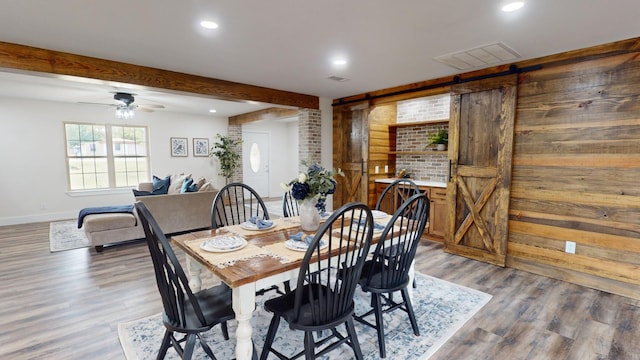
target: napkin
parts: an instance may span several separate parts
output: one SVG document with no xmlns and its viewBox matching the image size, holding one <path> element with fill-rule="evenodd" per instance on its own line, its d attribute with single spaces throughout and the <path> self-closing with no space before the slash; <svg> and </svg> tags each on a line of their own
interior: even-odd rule
<svg viewBox="0 0 640 360">
<path fill-rule="evenodd" d="M 308 245 L 310 244 L 313 239 L 313 236 L 309 235 L 306 235 L 306 237 L 304 232 L 299 232 L 295 234 L 290 236 L 290 240 L 291 239 L 295 241 L 303 241 L 303 237 L 304 238 L 304 242 Z"/>
<path fill-rule="evenodd" d="M 375 222 L 373 222 L 373 226 L 374 230 L 380 231 L 384 230 L 385 226 L 377 223 Z M 363 219 L 358 222 L 361 225 L 366 225 L 366 221 L 367 220 Z"/>
<path fill-rule="evenodd" d="M 257 228 L 259 229 L 263 229 L 271 227 L 273 224 L 273 222 L 268 220 L 261 219 L 255 216 L 251 217 L 250 216 L 249 222 L 256 224 Z"/>
</svg>

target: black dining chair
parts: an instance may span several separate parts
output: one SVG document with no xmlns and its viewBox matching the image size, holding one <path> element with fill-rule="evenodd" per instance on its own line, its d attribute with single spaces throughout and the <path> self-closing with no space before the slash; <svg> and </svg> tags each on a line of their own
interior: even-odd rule
<svg viewBox="0 0 640 360">
<path fill-rule="evenodd" d="M 406 178 L 400 178 L 395 180 L 386 187 L 380 195 L 377 201 L 375 208 L 377 210 L 383 211 L 389 214 L 393 214 L 404 202 L 414 195 L 422 193 L 418 186 L 410 179 Z M 413 287 L 418 286 L 414 280 Z"/>
<path fill-rule="evenodd" d="M 273 313 L 260 359 L 265 360 L 271 351 L 280 359 L 293 359 L 303 355 L 308 360 L 322 356 L 343 344 L 347 344 L 353 349 L 356 359 L 363 358 L 353 323 L 354 302 L 353 298 L 366 256 L 369 251 L 373 230 L 373 223 L 370 209 L 362 203 L 349 203 L 334 212 L 321 227 L 310 242 L 301 264 L 297 281 L 297 286 L 292 292 L 266 301 L 264 305 L 266 310 Z M 304 350 L 289 357 L 272 347 L 281 318 L 287 322 L 290 329 L 304 331 Z M 314 331 L 324 334 L 323 330 L 332 330 L 319 340 L 314 340 Z M 346 327 L 346 336 L 337 329 L 343 325 Z M 318 345 L 326 345 L 317 355 L 315 350 Z"/>
<path fill-rule="evenodd" d="M 421 192 L 418 186 L 410 179 L 405 178 L 401 178 L 395 180 L 386 187 L 380 195 L 376 202 L 375 209 L 386 212 L 389 214 L 393 214 L 404 202 L 412 196 Z"/>
<path fill-rule="evenodd" d="M 372 309 L 364 314 L 353 316 L 356 320 L 377 330 L 379 348 L 381 358 L 387 357 L 385 347 L 383 313 L 388 313 L 400 309 L 407 313 L 415 336 L 420 335 L 408 290 L 409 278 L 409 272 L 422 234 L 426 225 L 429 213 L 429 202 L 425 194 L 416 194 L 406 200 L 394 214 L 383 231 L 373 253 L 373 257 L 365 262 L 359 281 L 362 291 L 371 293 L 371 301 Z M 390 294 L 400 290 L 402 297 L 402 301 L 395 302 Z M 370 314 L 375 314 L 375 323 L 365 320 Z"/>
<path fill-rule="evenodd" d="M 191 359 L 198 338 L 202 348 L 209 357 L 215 359 L 213 352 L 201 335 L 220 323 L 224 339 L 229 340 L 227 321 L 235 318 L 232 308 L 232 301 L 231 290 L 222 284 L 199 292 L 193 293 L 188 284 L 188 280 L 175 254 L 166 237 L 144 203 L 139 201 L 134 204 L 145 233 L 146 240 L 154 266 L 156 281 L 162 299 L 163 309 L 163 321 L 165 332 L 157 358 L 163 360 L 169 348 L 173 347 L 182 359 Z"/>
<path fill-rule="evenodd" d="M 228 184 L 218 191 L 213 201 L 211 213 L 212 228 L 214 229 L 225 226 L 240 224 L 255 216 L 260 219 L 269 220 L 269 216 L 266 205 L 263 200 L 254 189 L 245 184 L 236 182 Z"/>
<path fill-rule="evenodd" d="M 260 195 L 251 187 L 243 183 L 236 182 L 228 184 L 218 191 L 212 203 L 211 218 L 213 229 L 231 225 L 237 225 L 249 220 L 252 216 L 264 220 L 269 220 L 269 214 L 266 206 Z M 258 290 L 256 294 L 261 295 L 269 291 L 273 290 L 279 293 L 283 293 L 278 286 L 275 285 L 268 288 Z M 290 291 L 290 284 L 284 283 L 284 292 Z"/>
<path fill-rule="evenodd" d="M 289 217 L 298 216 L 299 214 L 298 204 L 296 200 L 294 199 L 289 191 L 286 191 L 283 195 L 283 216 L 285 217 Z"/>
</svg>

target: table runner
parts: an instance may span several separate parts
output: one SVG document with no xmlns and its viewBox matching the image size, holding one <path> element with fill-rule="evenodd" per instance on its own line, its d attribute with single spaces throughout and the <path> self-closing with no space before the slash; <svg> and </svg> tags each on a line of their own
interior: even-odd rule
<svg viewBox="0 0 640 360">
<path fill-rule="evenodd" d="M 238 261 L 245 260 L 256 257 L 271 256 L 268 252 L 261 248 L 252 244 L 248 244 L 243 248 L 235 251 L 215 253 L 217 252 L 209 252 L 201 249 L 200 244 L 211 238 L 199 238 L 201 239 L 189 240 L 184 242 L 187 247 L 188 247 L 203 258 L 210 264 L 219 268 L 223 268 L 234 265 Z"/>
</svg>

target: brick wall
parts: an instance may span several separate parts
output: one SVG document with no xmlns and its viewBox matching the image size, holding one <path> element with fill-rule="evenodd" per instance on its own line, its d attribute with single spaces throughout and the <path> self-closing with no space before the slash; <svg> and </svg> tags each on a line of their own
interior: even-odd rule
<svg viewBox="0 0 640 360">
<path fill-rule="evenodd" d="M 413 179 L 427 181 L 446 182 L 448 173 L 448 159 L 446 154 L 399 154 L 396 158 L 396 170 L 405 169 Z M 448 119 L 450 107 L 450 94 L 440 95 L 398 102 L 397 122 L 401 123 Z M 397 152 L 416 152 L 429 151 L 434 149 L 433 145 L 428 146 L 427 136 L 441 129 L 449 129 L 447 124 L 410 126 L 397 128 L 396 148 Z"/>
<path fill-rule="evenodd" d="M 227 136 L 233 139 L 242 139 L 242 125 L 228 125 L 228 132 Z M 236 182 L 243 182 L 243 167 L 242 156 L 240 156 L 238 167 L 235 171 L 233 176 L 229 179 L 229 183 Z M 239 154 L 242 154 L 242 144 L 238 144 L 234 150 Z"/>
<path fill-rule="evenodd" d="M 450 94 L 445 94 L 443 95 L 439 95 L 414 99 L 397 102 L 397 123 L 416 122 L 420 121 L 448 119 L 449 117 L 450 105 Z"/>
<path fill-rule="evenodd" d="M 321 114 L 320 110 L 304 109 L 299 111 L 298 116 L 298 141 L 299 139 L 298 153 L 300 161 L 306 161 L 310 163 L 321 163 Z M 307 169 L 300 165 L 299 166 L 299 172 L 303 172 Z"/>
</svg>

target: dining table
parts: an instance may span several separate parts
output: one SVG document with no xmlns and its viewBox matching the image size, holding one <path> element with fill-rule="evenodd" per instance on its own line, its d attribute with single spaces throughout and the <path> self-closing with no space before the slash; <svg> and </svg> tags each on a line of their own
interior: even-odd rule
<svg viewBox="0 0 640 360">
<path fill-rule="evenodd" d="M 248 228 L 244 224 L 227 226 L 216 229 L 196 231 L 172 236 L 172 242 L 186 254 L 186 263 L 189 276 L 189 285 L 194 293 L 202 288 L 201 273 L 203 269 L 210 271 L 232 289 L 232 305 L 237 323 L 236 338 L 236 360 L 252 359 L 253 349 L 251 320 L 256 304 L 256 291 L 277 286 L 282 288 L 285 281 L 296 281 L 305 251 L 289 246 L 291 238 L 301 234 L 299 217 L 290 217 L 270 220 L 274 225 L 264 229 Z M 247 241 L 241 248 L 229 250 L 212 251 L 204 245 L 209 241 L 223 237 L 240 237 Z M 384 217 L 373 218 L 376 223 L 385 224 L 392 218 L 389 214 Z M 374 231 L 371 250 L 380 239 L 381 231 Z M 413 277 L 413 270 L 409 276 Z"/>
</svg>

